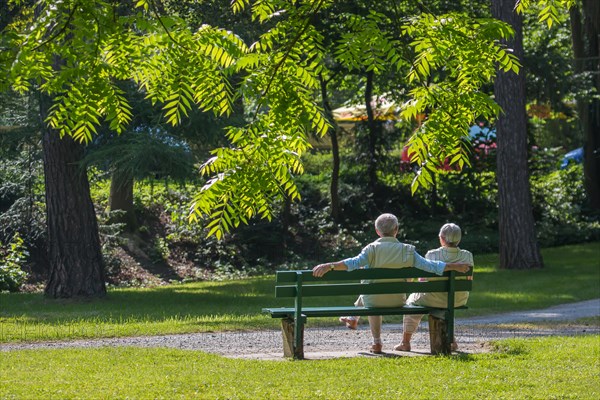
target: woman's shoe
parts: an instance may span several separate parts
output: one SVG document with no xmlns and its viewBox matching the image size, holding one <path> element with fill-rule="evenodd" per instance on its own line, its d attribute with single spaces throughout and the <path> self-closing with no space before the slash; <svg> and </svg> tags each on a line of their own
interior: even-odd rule
<svg viewBox="0 0 600 400">
<path fill-rule="evenodd" d="M 339 321 L 345 324 L 347 328 L 354 330 L 356 330 L 358 325 L 358 319 L 357 317 L 349 316 L 347 317 L 341 317 L 340 316 Z"/>
<path fill-rule="evenodd" d="M 394 350 L 399 351 L 411 351 L 411 348 L 410 343 L 402 342 L 394 347 Z"/>
</svg>

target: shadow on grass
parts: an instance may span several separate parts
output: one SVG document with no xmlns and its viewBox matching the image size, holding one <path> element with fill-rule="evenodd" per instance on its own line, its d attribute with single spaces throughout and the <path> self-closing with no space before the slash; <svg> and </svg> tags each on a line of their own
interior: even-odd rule
<svg viewBox="0 0 600 400">
<path fill-rule="evenodd" d="M 200 282 L 145 289 L 111 289 L 105 298 L 96 300 L 81 300 L 49 299 L 38 293 L 32 294 L 0 294 L 2 307 L 0 318 L 20 318 L 31 322 L 40 321 L 51 324 L 55 322 L 62 324 L 71 320 L 83 321 L 88 320 L 93 322 L 126 320 L 131 321 L 158 322 L 175 318 L 185 317 L 192 320 L 202 317 L 212 317 L 223 314 L 234 316 L 245 316 L 261 313 L 261 308 L 274 303 L 274 287 L 273 278 L 262 277 L 247 280 L 216 282 Z"/>
</svg>

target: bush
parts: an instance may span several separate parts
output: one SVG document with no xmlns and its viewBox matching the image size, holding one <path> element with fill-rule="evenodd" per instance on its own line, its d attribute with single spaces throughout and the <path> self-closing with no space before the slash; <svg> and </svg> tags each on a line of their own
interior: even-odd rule
<svg viewBox="0 0 600 400">
<path fill-rule="evenodd" d="M 599 216 L 586 209 L 587 200 L 583 180 L 583 165 L 572 165 L 568 168 L 563 170 L 556 170 L 544 175 L 532 176 L 532 192 L 534 207 L 534 214 L 537 224 L 538 238 L 544 247 L 555 246 L 596 240 L 600 238 L 600 221 Z"/>
<path fill-rule="evenodd" d="M 26 260 L 28 253 L 25 248 L 23 239 L 16 233 L 6 248 L 0 241 L 0 291 L 17 292 L 25 281 L 28 275 L 21 268 Z"/>
<path fill-rule="evenodd" d="M 23 247 L 28 249 L 28 266 L 33 277 L 45 275 L 48 259 L 46 253 L 46 239 L 45 206 L 43 182 L 42 164 L 36 149 L 31 146 L 25 146 L 25 150 L 7 153 L 5 147 L 0 150 L 3 161 L 0 165 L 0 242 L 11 244 L 16 234 L 24 242 Z M 4 255 L 8 250 L 4 249 Z"/>
</svg>

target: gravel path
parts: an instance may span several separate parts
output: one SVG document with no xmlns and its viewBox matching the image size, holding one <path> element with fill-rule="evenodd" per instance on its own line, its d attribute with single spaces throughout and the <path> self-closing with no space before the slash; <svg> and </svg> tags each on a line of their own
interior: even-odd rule
<svg viewBox="0 0 600 400">
<path fill-rule="evenodd" d="M 552 307 L 541 310 L 509 313 L 483 317 L 461 318 L 456 319 L 456 338 L 459 345 L 459 353 L 479 353 L 489 351 L 488 343 L 493 340 L 507 338 L 563 335 L 600 334 L 600 326 L 596 324 L 581 324 L 573 321 L 582 318 L 600 316 L 600 298 L 598 299 Z M 255 359 L 270 359 L 283 360 L 281 331 L 277 330 L 264 330 L 262 331 L 206 333 L 119 338 L 14 344 L 0 344 L 0 351 L 5 351 L 36 348 L 103 347 L 111 346 L 165 347 L 192 350 L 199 350 L 231 357 Z M 364 356 L 372 356 L 366 351 L 372 342 L 367 322 L 362 322 L 356 331 L 349 330 L 344 327 L 310 328 L 310 320 L 305 332 L 305 358 L 312 359 Z M 402 329 L 401 324 L 384 324 L 382 335 L 384 346 L 384 356 L 416 356 L 429 354 L 429 342 L 427 323 L 422 323 L 420 329 L 413 337 L 413 352 L 398 352 L 392 350 L 394 345 L 400 341 Z"/>
</svg>

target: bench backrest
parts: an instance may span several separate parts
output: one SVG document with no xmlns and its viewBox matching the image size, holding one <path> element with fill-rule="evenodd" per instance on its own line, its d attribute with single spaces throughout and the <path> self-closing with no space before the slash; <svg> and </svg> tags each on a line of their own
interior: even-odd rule
<svg viewBox="0 0 600 400">
<path fill-rule="evenodd" d="M 461 276 L 472 277 L 473 269 L 466 273 L 460 273 L 453 271 L 443 273 L 444 280 L 426 281 L 418 281 L 418 278 L 440 278 L 440 276 L 414 268 L 389 269 L 380 268 L 376 269 L 362 269 L 351 271 L 332 271 L 320 278 L 314 277 L 311 270 L 289 271 L 276 271 L 276 286 L 275 296 L 280 298 L 291 297 L 337 296 L 346 295 L 373 294 L 405 293 L 426 292 L 445 292 L 468 291 L 472 290 L 472 280 L 469 278 L 455 279 Z M 387 279 L 407 279 L 412 280 L 407 282 L 385 281 Z M 361 283 L 362 280 L 378 280 L 375 282 Z"/>
</svg>

